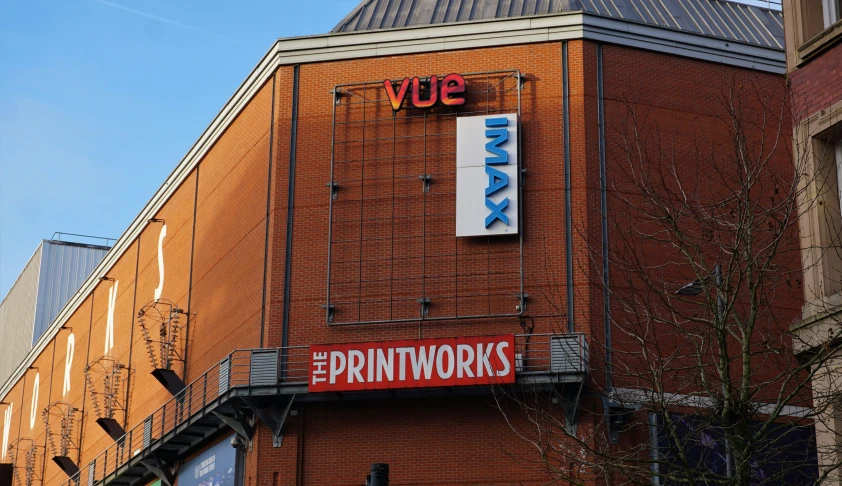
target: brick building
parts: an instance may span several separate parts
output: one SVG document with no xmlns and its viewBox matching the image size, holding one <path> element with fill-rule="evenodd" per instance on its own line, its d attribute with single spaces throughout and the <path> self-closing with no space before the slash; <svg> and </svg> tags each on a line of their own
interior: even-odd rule
<svg viewBox="0 0 842 486">
<path fill-rule="evenodd" d="M 681 154 L 690 150 L 693 126 L 713 124 L 719 115 L 712 106 L 722 87 L 711 80 L 736 79 L 780 95 L 785 67 L 781 13 L 731 2 L 688 0 L 665 2 L 394 2 L 366 0 L 326 35 L 277 40 L 55 321 L 0 392 L 4 421 L 0 484 L 147 484 L 157 479 L 170 484 L 324 485 L 361 484 L 372 462 L 390 464 L 392 484 L 544 484 L 548 471 L 529 466 L 531 448 L 513 432 L 491 400 L 492 387 L 519 385 L 558 389 L 570 402 L 566 418 L 587 429 L 609 412 L 575 413 L 591 382 L 605 383 L 604 363 L 591 360 L 612 347 L 605 288 L 597 285 L 604 264 L 588 249 L 608 247 L 609 229 L 603 217 L 612 172 L 622 162 L 612 151 L 630 98 L 646 109 L 653 121 L 677 129 Z M 783 316 L 798 316 L 801 294 L 782 296 L 778 305 Z M 779 152 L 773 163 L 789 164 L 786 151 Z"/>
<path fill-rule="evenodd" d="M 815 395 L 837 396 L 841 386 L 837 352 L 839 341 L 839 314 L 842 304 L 842 279 L 839 250 L 842 221 L 840 214 L 840 167 L 842 163 L 842 46 L 842 12 L 839 2 L 831 0 L 788 0 L 783 2 L 785 17 L 787 72 L 792 92 L 795 120 L 793 136 L 795 165 L 805 174 L 805 185 L 802 199 L 801 228 L 803 254 L 805 303 L 801 318 L 793 327 L 795 353 L 803 359 L 828 351 L 828 359 L 814 381 Z M 824 417 L 817 424 L 817 441 L 825 454 L 819 458 L 822 469 L 833 469 L 840 456 L 842 426 L 839 422 L 839 403 L 837 398 L 823 413 Z M 842 484 L 839 472 L 833 470 L 828 484 Z"/>
</svg>

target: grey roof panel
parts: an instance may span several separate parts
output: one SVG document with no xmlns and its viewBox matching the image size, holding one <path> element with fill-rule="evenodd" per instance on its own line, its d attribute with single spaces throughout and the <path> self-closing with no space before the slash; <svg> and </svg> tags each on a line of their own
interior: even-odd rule
<svg viewBox="0 0 842 486">
<path fill-rule="evenodd" d="M 695 31 L 698 29 L 698 25 L 693 17 L 682 4 L 681 2 L 670 2 L 667 7 L 677 27 L 676 28 L 680 30 L 691 31 Z"/>
<path fill-rule="evenodd" d="M 783 47 L 783 25 L 781 11 L 724 0 L 362 0 L 331 32 L 356 32 L 494 19 L 557 14 L 579 11 L 620 20 L 635 22 L 749 44 L 778 49 Z"/>
</svg>

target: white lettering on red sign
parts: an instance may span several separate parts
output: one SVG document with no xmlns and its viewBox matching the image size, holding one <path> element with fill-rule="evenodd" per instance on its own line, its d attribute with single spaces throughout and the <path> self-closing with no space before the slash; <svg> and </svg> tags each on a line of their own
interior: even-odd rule
<svg viewBox="0 0 842 486">
<path fill-rule="evenodd" d="M 310 376 L 308 388 L 310 392 L 345 391 L 403 388 L 441 387 L 514 383 L 514 335 L 509 335 L 486 336 L 392 341 L 310 346 Z"/>
</svg>

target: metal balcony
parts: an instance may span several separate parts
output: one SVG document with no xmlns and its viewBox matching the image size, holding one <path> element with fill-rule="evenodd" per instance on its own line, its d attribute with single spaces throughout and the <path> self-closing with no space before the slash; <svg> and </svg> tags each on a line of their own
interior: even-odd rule
<svg viewBox="0 0 842 486">
<path fill-rule="evenodd" d="M 283 423 L 294 398 L 296 403 L 343 399 L 378 399 L 378 392 L 358 392 L 355 397 L 350 394 L 308 393 L 307 388 L 310 361 L 309 346 L 293 346 L 285 348 L 236 350 L 186 387 L 177 395 L 111 445 L 66 482 L 63 486 L 92 486 L 96 484 L 134 484 L 157 475 L 163 482 L 172 484 L 175 472 L 168 467 L 175 459 L 183 457 L 201 446 L 206 439 L 229 426 L 241 435 L 251 435 L 253 429 L 246 417 L 252 413 L 262 420 L 277 436 L 282 434 Z M 588 346 L 583 334 L 533 334 L 515 336 L 516 385 L 548 385 L 583 382 L 588 372 Z M 435 389 L 405 390 L 405 392 L 431 396 L 437 394 Z M 490 387 L 463 387 L 487 394 Z M 453 395 L 453 390 L 439 392 Z"/>
</svg>

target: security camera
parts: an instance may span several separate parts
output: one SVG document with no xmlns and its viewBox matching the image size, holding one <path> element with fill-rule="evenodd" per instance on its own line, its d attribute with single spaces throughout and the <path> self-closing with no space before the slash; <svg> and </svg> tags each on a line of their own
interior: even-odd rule
<svg viewBox="0 0 842 486">
<path fill-rule="evenodd" d="M 248 444 L 246 440 L 239 435 L 235 435 L 235 436 L 231 438 L 230 443 L 232 447 L 236 449 L 247 450 Z"/>
</svg>

